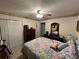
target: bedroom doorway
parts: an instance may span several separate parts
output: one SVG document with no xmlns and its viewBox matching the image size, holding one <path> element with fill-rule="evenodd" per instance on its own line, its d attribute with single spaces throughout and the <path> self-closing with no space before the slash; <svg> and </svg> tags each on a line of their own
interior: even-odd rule
<svg viewBox="0 0 79 59">
<path fill-rule="evenodd" d="M 40 32 L 41 36 L 44 36 L 45 32 L 45 23 L 41 23 L 41 29 L 40 27 L 41 31 L 40 30 L 41 34 Z"/>
</svg>

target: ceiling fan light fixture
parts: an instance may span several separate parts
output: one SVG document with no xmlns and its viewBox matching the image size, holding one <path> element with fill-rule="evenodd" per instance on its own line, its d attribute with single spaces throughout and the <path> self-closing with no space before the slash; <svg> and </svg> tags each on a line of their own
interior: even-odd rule
<svg viewBox="0 0 79 59">
<path fill-rule="evenodd" d="M 42 14 L 45 13 L 41 10 L 38 10 L 37 12 L 38 14 Z"/>
<path fill-rule="evenodd" d="M 41 10 L 37 10 L 37 12 L 36 17 L 39 18 L 43 18 L 44 15 L 42 14 L 45 13 Z"/>
<path fill-rule="evenodd" d="M 44 16 L 41 14 L 37 14 L 36 17 L 38 18 L 42 18 Z"/>
</svg>

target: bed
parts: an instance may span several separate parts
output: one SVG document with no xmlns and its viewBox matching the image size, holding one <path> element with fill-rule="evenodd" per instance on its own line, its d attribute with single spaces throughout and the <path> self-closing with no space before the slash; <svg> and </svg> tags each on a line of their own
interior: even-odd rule
<svg viewBox="0 0 79 59">
<path fill-rule="evenodd" d="M 73 41 L 74 40 L 71 40 L 67 42 L 68 44 L 68 46 L 60 51 L 57 51 L 51 48 L 50 47 L 52 43 L 53 40 L 43 37 L 38 37 L 40 38 L 37 38 L 31 41 L 25 43 L 22 50 L 23 55 L 27 58 L 25 59 L 76 59 L 77 55 L 76 57 L 76 52 L 75 45 Z M 60 42 L 59 41 L 59 45 L 64 43 Z"/>
</svg>

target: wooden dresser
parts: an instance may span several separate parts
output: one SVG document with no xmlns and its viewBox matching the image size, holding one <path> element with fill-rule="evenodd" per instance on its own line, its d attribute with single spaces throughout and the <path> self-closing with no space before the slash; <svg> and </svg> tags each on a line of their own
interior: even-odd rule
<svg viewBox="0 0 79 59">
<path fill-rule="evenodd" d="M 31 27 L 30 30 L 28 25 L 24 25 L 23 33 L 24 39 L 24 43 L 29 41 L 35 39 L 35 29 Z"/>
<path fill-rule="evenodd" d="M 49 34 L 49 30 L 48 32 L 47 30 L 44 36 L 45 37 L 55 40 L 61 41 L 62 42 L 66 42 L 65 38 L 64 37 L 62 38 L 60 37 L 59 30 L 59 25 L 61 24 L 54 22 L 56 23 L 52 23 L 51 25 L 50 32 Z"/>
</svg>

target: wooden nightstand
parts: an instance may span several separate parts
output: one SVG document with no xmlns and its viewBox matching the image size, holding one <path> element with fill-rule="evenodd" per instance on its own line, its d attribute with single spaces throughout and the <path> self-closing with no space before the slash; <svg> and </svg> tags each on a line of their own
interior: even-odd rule
<svg viewBox="0 0 79 59">
<path fill-rule="evenodd" d="M 7 54 L 6 53 L 3 45 L 1 45 L 0 48 L 0 58 L 3 59 L 7 58 Z"/>
<path fill-rule="evenodd" d="M 11 53 L 5 44 L 1 44 L 3 45 L 0 45 L 0 59 L 8 59 L 8 55 L 11 54 Z M 3 41 L 4 43 L 4 40 Z"/>
</svg>

